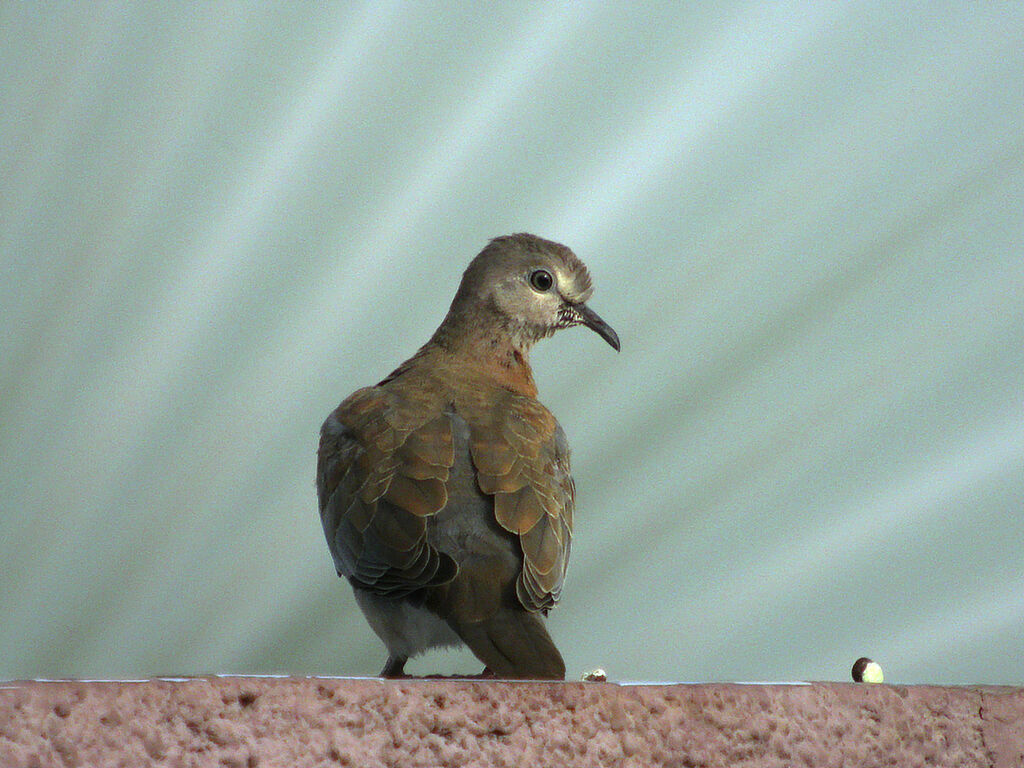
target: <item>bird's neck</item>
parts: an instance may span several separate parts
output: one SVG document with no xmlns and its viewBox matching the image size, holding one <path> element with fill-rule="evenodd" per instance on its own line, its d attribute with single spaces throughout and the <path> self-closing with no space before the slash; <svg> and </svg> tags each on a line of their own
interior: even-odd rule
<svg viewBox="0 0 1024 768">
<path fill-rule="evenodd" d="M 530 343 L 518 338 L 514 330 L 509 328 L 496 313 L 483 311 L 463 312 L 453 307 L 426 347 L 435 347 L 444 358 L 452 373 L 469 381 L 476 379 L 479 384 L 491 384 L 532 397 L 536 396 L 537 390 L 529 360 Z"/>
</svg>

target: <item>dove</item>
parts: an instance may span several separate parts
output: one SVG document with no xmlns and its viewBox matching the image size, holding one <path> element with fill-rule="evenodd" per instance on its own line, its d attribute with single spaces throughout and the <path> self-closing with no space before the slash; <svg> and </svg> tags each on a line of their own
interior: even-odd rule
<svg viewBox="0 0 1024 768">
<path fill-rule="evenodd" d="M 485 666 L 483 675 L 513 679 L 565 679 L 565 664 L 543 621 L 560 598 L 569 560 L 574 520 L 575 491 L 566 436 L 553 414 L 539 402 L 528 356 L 534 344 L 561 329 L 581 325 L 592 329 L 618 352 L 618 334 L 587 304 L 593 289 L 587 267 L 567 246 L 522 232 L 492 239 L 468 265 L 445 319 L 424 346 L 377 384 L 356 390 L 329 415 L 321 428 L 316 480 L 321 521 L 337 573 L 349 581 L 365 618 L 388 650 L 381 677 L 403 677 L 408 659 L 429 649 L 465 645 Z"/>
</svg>

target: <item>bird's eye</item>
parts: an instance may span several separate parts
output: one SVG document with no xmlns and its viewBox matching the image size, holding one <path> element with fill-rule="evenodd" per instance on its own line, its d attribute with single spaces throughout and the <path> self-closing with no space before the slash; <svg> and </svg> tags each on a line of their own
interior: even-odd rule
<svg viewBox="0 0 1024 768">
<path fill-rule="evenodd" d="M 530 283 L 533 288 L 539 292 L 545 292 L 551 289 L 554 282 L 552 276 L 548 271 L 541 269 L 537 269 L 532 272 L 529 277 Z"/>
</svg>

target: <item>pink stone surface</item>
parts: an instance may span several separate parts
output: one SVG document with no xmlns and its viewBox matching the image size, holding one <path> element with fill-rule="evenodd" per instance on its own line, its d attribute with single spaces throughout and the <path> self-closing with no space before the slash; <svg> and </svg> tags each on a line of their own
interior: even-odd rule
<svg viewBox="0 0 1024 768">
<path fill-rule="evenodd" d="M 903 686 L 827 683 L 803 685 L 539 683 L 468 680 L 408 680 L 215 677 L 134 682 L 19 682 L 0 684 L 0 767 L 17 768 L 60 766 L 225 766 L 229 768 L 264 766 L 817 766 L 1024 766 L 1024 688 Z"/>
</svg>

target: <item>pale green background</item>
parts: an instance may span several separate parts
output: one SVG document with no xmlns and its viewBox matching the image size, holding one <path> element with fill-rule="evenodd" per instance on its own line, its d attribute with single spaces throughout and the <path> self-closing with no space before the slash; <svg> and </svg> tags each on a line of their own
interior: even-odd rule
<svg viewBox="0 0 1024 768">
<path fill-rule="evenodd" d="M 600 665 L 615 679 L 709 680 L 846 679 L 855 658 L 871 654 L 894 682 L 1024 682 L 1024 3 L 614 3 L 122 4 L 3 2 L 0 21 L 0 678 L 219 673 L 370 674 L 385 656 L 332 567 L 315 510 L 314 455 L 320 421 L 352 389 L 378 380 L 425 341 L 443 315 L 465 265 L 490 236 L 524 230 L 566 242 L 589 264 L 596 288 L 592 304 L 621 334 L 621 355 L 579 328 L 542 344 L 533 355 L 542 400 L 557 414 L 573 445 L 579 507 L 569 582 L 550 624 L 572 676 Z M 471 656 L 451 653 L 418 660 L 412 672 L 478 670 Z"/>
</svg>

